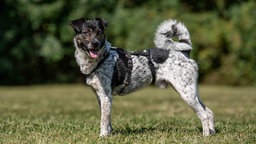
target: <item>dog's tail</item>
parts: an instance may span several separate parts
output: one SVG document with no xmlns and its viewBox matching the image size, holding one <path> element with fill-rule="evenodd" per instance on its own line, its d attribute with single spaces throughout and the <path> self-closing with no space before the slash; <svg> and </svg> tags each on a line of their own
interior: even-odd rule
<svg viewBox="0 0 256 144">
<path fill-rule="evenodd" d="M 157 48 L 168 49 L 172 49 L 178 51 L 188 51 L 192 50 L 192 43 L 190 37 L 190 35 L 185 25 L 182 23 L 172 19 L 171 19 L 163 22 L 159 25 L 156 31 L 154 41 L 155 45 Z M 178 38 L 178 42 L 172 39 L 173 37 L 177 37 Z"/>
</svg>

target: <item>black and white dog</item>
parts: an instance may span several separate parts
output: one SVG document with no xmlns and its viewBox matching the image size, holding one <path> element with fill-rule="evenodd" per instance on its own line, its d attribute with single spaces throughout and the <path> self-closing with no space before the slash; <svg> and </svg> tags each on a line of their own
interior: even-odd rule
<svg viewBox="0 0 256 144">
<path fill-rule="evenodd" d="M 100 136 L 105 136 L 110 135 L 112 130 L 111 119 L 112 95 L 123 95 L 153 83 L 157 86 L 163 88 L 172 85 L 182 98 L 195 112 L 201 121 L 203 129 L 203 135 L 207 136 L 215 133 L 214 118 L 213 112 L 203 104 L 198 95 L 198 88 L 197 84 L 198 72 L 198 68 L 197 64 L 193 59 L 189 58 L 189 53 L 192 48 L 189 32 L 183 24 L 174 20 L 168 20 L 163 22 L 157 29 L 154 40 L 156 47 L 142 51 L 134 52 L 128 52 L 122 49 L 113 47 L 111 45 L 106 39 L 104 32 L 107 26 L 107 22 L 101 18 L 96 18 L 92 20 L 86 20 L 82 18 L 71 21 L 71 25 L 76 33 L 73 39 L 75 49 L 75 57 L 77 62 L 80 67 L 80 71 L 86 76 L 86 83 L 94 89 L 101 111 Z M 171 37 L 177 37 L 179 41 L 174 41 Z"/>
</svg>

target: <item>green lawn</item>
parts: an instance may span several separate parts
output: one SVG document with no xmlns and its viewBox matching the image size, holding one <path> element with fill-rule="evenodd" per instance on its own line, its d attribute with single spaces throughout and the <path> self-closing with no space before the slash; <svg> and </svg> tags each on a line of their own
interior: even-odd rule
<svg viewBox="0 0 256 144">
<path fill-rule="evenodd" d="M 202 128 L 199 120 L 191 109 L 183 102 L 172 88 L 164 90 L 150 87 L 123 97 L 114 97 L 113 104 L 112 122 L 114 130 L 112 136 L 105 138 L 99 138 L 99 121 L 100 117 L 99 108 L 94 95 L 90 88 L 83 85 L 48 85 L 44 86 L 12 87 L 0 87 L 0 142 L 5 144 L 12 143 L 81 143 L 150 143 L 154 144 L 161 143 L 212 143 L 210 144 L 219 143 L 256 143 L 256 87 L 242 87 L 200 86 L 200 92 L 201 98 L 205 104 L 214 111 L 216 124 L 217 134 L 210 137 L 203 137 L 201 132 Z"/>
</svg>

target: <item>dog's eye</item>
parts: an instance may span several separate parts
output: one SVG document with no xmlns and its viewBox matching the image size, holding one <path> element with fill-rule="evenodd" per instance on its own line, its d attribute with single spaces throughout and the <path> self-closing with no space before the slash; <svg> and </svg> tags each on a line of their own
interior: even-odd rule
<svg viewBox="0 0 256 144">
<path fill-rule="evenodd" d="M 85 45 L 82 43 L 77 43 L 77 46 L 80 48 L 84 49 Z"/>
<path fill-rule="evenodd" d="M 84 31 L 84 32 L 81 33 L 83 34 L 88 34 L 89 32 L 88 31 Z"/>
<path fill-rule="evenodd" d="M 92 29 L 90 28 L 86 28 L 88 29 L 84 29 L 82 32 L 82 34 L 87 35 L 91 33 L 92 31 Z"/>
<path fill-rule="evenodd" d="M 104 33 L 100 30 L 97 30 L 95 31 L 97 35 L 100 35 Z"/>
<path fill-rule="evenodd" d="M 91 31 L 89 29 L 85 29 L 87 30 L 82 31 L 82 34 L 87 34 Z"/>
</svg>

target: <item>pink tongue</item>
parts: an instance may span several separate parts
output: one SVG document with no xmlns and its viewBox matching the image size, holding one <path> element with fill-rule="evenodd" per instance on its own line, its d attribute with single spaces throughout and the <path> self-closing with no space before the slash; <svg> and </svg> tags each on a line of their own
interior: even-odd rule
<svg viewBox="0 0 256 144">
<path fill-rule="evenodd" d="M 98 51 L 89 51 L 90 56 L 93 58 L 97 58 L 98 56 Z"/>
</svg>

